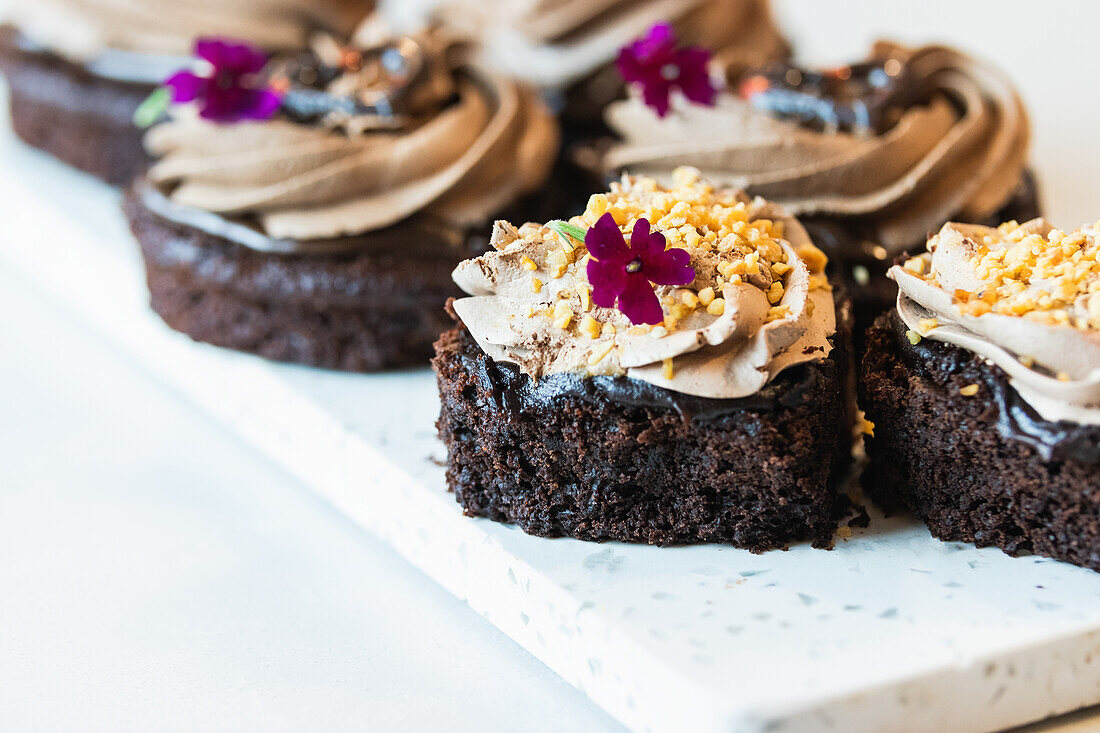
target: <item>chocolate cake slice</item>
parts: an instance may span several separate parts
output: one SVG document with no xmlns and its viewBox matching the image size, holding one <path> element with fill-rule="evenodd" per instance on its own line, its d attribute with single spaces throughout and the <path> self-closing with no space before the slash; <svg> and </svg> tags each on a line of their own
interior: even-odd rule
<svg viewBox="0 0 1100 733">
<path fill-rule="evenodd" d="M 434 362 L 442 403 L 438 429 L 447 449 L 447 482 L 467 514 L 515 524 L 533 535 L 658 544 L 718 542 L 759 552 L 806 540 L 826 546 L 836 526 L 837 486 L 848 467 L 851 435 L 850 310 L 846 298 L 834 296 L 823 276 L 824 259 L 797 224 L 775 208 L 732 191 L 712 189 L 690 172 L 679 172 L 680 184 L 666 191 L 649 179 L 629 179 L 594 197 L 584 216 L 548 227 L 530 225 L 517 229 L 499 222 L 493 240 L 497 251 L 463 264 L 454 276 L 471 297 L 452 302 L 457 325 L 438 340 Z M 652 284 L 662 317 L 642 326 L 624 315 L 633 304 L 609 297 L 600 273 L 614 257 L 592 237 L 620 230 L 630 231 L 635 262 L 624 260 L 625 273 L 651 272 L 652 263 L 638 253 L 639 223 L 646 232 L 649 220 L 666 224 L 659 253 L 687 252 L 694 272 L 680 286 Z"/>
</svg>

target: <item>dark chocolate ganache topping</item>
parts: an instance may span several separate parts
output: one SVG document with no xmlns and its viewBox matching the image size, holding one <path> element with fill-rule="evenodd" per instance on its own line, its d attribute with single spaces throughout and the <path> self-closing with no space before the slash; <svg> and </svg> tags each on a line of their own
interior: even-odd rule
<svg viewBox="0 0 1100 733">
<path fill-rule="evenodd" d="M 984 363 L 979 357 L 964 349 L 941 342 L 924 339 L 913 345 L 906 336 L 907 327 L 895 311 L 891 318 L 894 340 L 905 363 L 919 373 L 926 373 L 932 369 L 957 372 L 969 367 L 976 367 L 982 381 L 989 391 L 993 409 L 989 417 L 1001 435 L 1008 439 L 1021 441 L 1035 449 L 1045 462 L 1071 460 L 1092 464 L 1100 463 L 1100 427 L 1062 421 L 1056 422 L 1047 421 L 1025 402 L 1011 385 L 1003 371 L 995 365 Z"/>
</svg>

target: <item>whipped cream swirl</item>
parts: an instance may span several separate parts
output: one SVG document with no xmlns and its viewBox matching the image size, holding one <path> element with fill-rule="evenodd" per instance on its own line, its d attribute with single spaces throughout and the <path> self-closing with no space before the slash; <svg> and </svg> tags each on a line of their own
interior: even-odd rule
<svg viewBox="0 0 1100 733">
<path fill-rule="evenodd" d="M 1001 71 L 947 47 L 931 46 L 912 50 L 891 44 L 877 43 L 871 58 L 904 62 L 926 102 L 909 107 L 896 124 L 883 134 L 868 136 L 810 129 L 758 110 L 734 94 L 723 94 L 714 108 L 691 105 L 680 99 L 671 115 L 660 119 L 637 97 L 609 106 L 605 119 L 621 139 L 604 158 L 607 171 L 622 170 L 665 178 L 678 165 L 694 165 L 716 184 L 740 187 L 784 206 L 793 215 L 827 215 L 865 224 L 869 235 L 894 255 L 913 245 L 951 219 L 985 220 L 1008 202 L 1024 171 L 1029 139 L 1029 122 L 1019 95 Z"/>
<path fill-rule="evenodd" d="M 187 109 L 149 132 L 145 144 L 156 160 L 147 177 L 176 205 L 255 222 L 267 237 L 290 240 L 316 240 L 358 234 L 384 228 L 420 212 L 456 227 L 479 225 L 544 181 L 557 151 L 557 125 L 531 88 L 467 66 L 454 66 L 443 40 L 427 34 L 418 40 L 428 67 L 418 88 L 408 91 L 406 108 L 394 115 L 365 115 L 308 124 L 281 117 L 268 121 L 223 125 L 206 122 Z M 333 80 L 328 91 L 352 92 L 376 78 L 367 71 Z"/>
<path fill-rule="evenodd" d="M 891 269 L 888 275 L 899 284 L 898 313 L 915 337 L 923 337 L 960 346 L 996 364 L 1008 375 L 1011 385 L 1045 420 L 1100 425 L 1100 273 L 1098 231 L 1092 226 L 1066 235 L 1040 218 L 1022 225 L 1006 224 L 999 228 L 948 223 L 929 242 L 929 252 Z"/>
<path fill-rule="evenodd" d="M 644 215 L 670 244 L 688 251 L 697 279 L 687 287 L 656 286 L 666 316 L 662 326 L 634 326 L 618 309 L 593 306 L 585 265 L 587 254 L 583 244 L 536 223 L 517 227 L 498 221 L 492 240 L 495 251 L 458 265 L 453 279 L 470 297 L 454 301 L 455 311 L 483 350 L 494 360 L 515 364 L 535 380 L 546 374 L 623 375 L 684 394 L 721 399 L 753 395 L 788 366 L 827 357 L 837 321 L 831 292 L 823 273 L 825 258 L 798 223 L 773 205 L 732 190 L 715 190 L 699 180 L 696 171 L 679 171 L 673 189 L 659 188 L 652 179 L 626 178 L 606 194 L 594 195 L 585 214 L 572 222 L 586 228 L 609 211 L 625 233 Z"/>
<path fill-rule="evenodd" d="M 565 89 L 612 63 L 621 47 L 645 33 L 655 23 L 672 20 L 682 41 L 712 49 L 723 66 L 744 69 L 787 55 L 787 46 L 775 26 L 766 0 L 511 0 L 491 3 L 480 0 L 442 0 L 435 14 L 450 27 L 458 28 L 477 41 L 481 64 L 546 88 Z"/>
</svg>

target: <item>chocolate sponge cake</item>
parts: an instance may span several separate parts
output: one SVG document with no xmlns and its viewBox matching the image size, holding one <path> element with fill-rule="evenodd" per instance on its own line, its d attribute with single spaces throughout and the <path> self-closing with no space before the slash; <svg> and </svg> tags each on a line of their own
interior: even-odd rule
<svg viewBox="0 0 1100 733">
<path fill-rule="evenodd" d="M 903 290 L 898 309 L 881 316 L 869 331 L 861 371 L 860 402 L 874 428 L 865 445 L 870 462 L 862 480 L 865 492 L 887 510 L 912 509 L 938 538 L 1001 548 L 1010 554 L 1037 553 L 1100 571 L 1100 346 L 1096 335 L 1100 322 L 1100 287 L 1096 286 L 1096 233 L 1092 229 L 1066 234 L 1040 221 L 1021 226 L 1012 223 L 999 229 L 948 224 L 930 243 L 931 252 L 891 271 Z"/>
<path fill-rule="evenodd" d="M 447 482 L 468 515 L 514 523 L 533 535 L 660 544 L 719 542 L 760 552 L 804 540 L 826 545 L 836 525 L 837 485 L 848 464 L 850 437 L 848 376 L 850 312 L 842 298 L 838 307 L 823 274 L 824 258 L 797 223 L 766 203 L 729 190 L 714 190 L 691 171 L 680 171 L 676 188 L 662 189 L 651 179 L 625 179 L 608 193 L 594 196 L 585 214 L 570 221 L 516 228 L 499 221 L 492 241 L 496 251 L 458 267 L 454 278 L 470 296 L 451 304 L 459 324 L 440 338 L 434 362 L 442 403 L 438 428 L 447 448 Z M 640 316 L 642 299 L 657 310 Z"/>
</svg>

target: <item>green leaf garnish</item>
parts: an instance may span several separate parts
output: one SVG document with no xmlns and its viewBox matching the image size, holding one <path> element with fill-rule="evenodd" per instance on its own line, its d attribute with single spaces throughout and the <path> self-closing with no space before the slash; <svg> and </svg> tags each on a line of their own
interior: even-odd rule
<svg viewBox="0 0 1100 733">
<path fill-rule="evenodd" d="M 582 243 L 584 243 L 586 231 L 571 223 L 561 220 L 556 220 L 548 223 L 548 227 L 563 237 L 568 237 Z"/>
<path fill-rule="evenodd" d="M 166 113 L 171 102 L 171 93 L 166 87 L 158 87 L 137 108 L 133 116 L 133 121 L 136 126 L 143 129 L 150 127 L 154 124 Z"/>
</svg>

